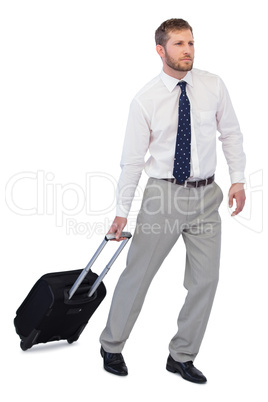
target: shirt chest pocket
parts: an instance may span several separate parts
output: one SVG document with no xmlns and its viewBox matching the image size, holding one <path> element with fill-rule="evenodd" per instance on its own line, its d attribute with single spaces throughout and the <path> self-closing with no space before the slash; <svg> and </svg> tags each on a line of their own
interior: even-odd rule
<svg viewBox="0 0 268 402">
<path fill-rule="evenodd" d="M 205 111 L 199 112 L 199 115 L 200 125 L 204 125 L 208 124 L 208 125 L 212 124 L 214 125 L 216 121 L 216 111 L 212 110 L 213 111 Z"/>
<path fill-rule="evenodd" d="M 216 111 L 214 110 L 207 110 L 209 111 L 205 111 L 193 112 L 194 125 L 197 132 L 203 136 L 210 136 L 208 137 L 215 136 L 215 134 L 217 125 L 216 118 Z"/>
</svg>

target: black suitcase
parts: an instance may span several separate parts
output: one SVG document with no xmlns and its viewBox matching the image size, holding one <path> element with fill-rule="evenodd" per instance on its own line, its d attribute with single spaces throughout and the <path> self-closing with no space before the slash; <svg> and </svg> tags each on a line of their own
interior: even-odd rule
<svg viewBox="0 0 268 402">
<path fill-rule="evenodd" d="M 103 241 L 94 255 L 88 264 L 83 270 L 79 270 L 51 273 L 42 276 L 35 284 L 17 311 L 14 321 L 15 329 L 21 340 L 20 346 L 24 351 L 36 344 L 49 342 L 64 339 L 71 343 L 77 340 L 91 317 L 106 295 L 106 288 L 102 281 L 112 265 L 132 235 L 127 232 L 123 232 L 121 236 L 126 238 L 123 240 L 110 261 L 99 276 L 90 270 L 91 267 L 109 240 L 113 239 L 115 235 L 106 235 Z"/>
</svg>

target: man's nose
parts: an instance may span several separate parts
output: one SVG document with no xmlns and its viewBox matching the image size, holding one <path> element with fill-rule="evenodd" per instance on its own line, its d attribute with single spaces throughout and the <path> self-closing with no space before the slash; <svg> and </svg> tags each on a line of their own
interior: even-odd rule
<svg viewBox="0 0 268 402">
<path fill-rule="evenodd" d="M 184 54 L 190 54 L 190 46 L 189 45 L 185 45 L 184 50 Z"/>
</svg>

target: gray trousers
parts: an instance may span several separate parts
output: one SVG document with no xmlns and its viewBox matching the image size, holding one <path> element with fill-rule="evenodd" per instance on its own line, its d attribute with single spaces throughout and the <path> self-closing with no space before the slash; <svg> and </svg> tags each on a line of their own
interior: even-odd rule
<svg viewBox="0 0 268 402">
<path fill-rule="evenodd" d="M 186 261 L 184 285 L 188 292 L 185 301 L 178 318 L 178 331 L 172 339 L 169 346 L 171 356 L 177 361 L 183 362 L 195 359 L 200 347 L 206 328 L 218 283 L 221 239 L 221 222 L 218 210 L 223 198 L 222 191 L 215 182 L 205 187 L 193 188 L 186 188 L 163 180 L 150 178 L 145 189 L 141 209 L 138 216 L 136 228 L 127 257 L 127 266 L 120 277 L 114 293 L 107 324 L 100 337 L 100 341 L 105 351 L 112 353 L 118 353 L 122 351 L 141 310 L 148 289 L 155 274 L 178 239 L 182 234 L 186 249 Z"/>
</svg>

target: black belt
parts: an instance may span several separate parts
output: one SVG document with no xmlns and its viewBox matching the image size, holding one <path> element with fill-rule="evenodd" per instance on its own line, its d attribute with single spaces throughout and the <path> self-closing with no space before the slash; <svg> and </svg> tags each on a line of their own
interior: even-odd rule
<svg viewBox="0 0 268 402">
<path fill-rule="evenodd" d="M 196 188 L 208 185 L 214 182 L 214 175 L 206 179 L 198 181 L 186 181 L 182 183 L 175 179 L 176 178 L 171 178 L 163 179 L 163 180 L 186 187 L 191 188 Z"/>
</svg>

